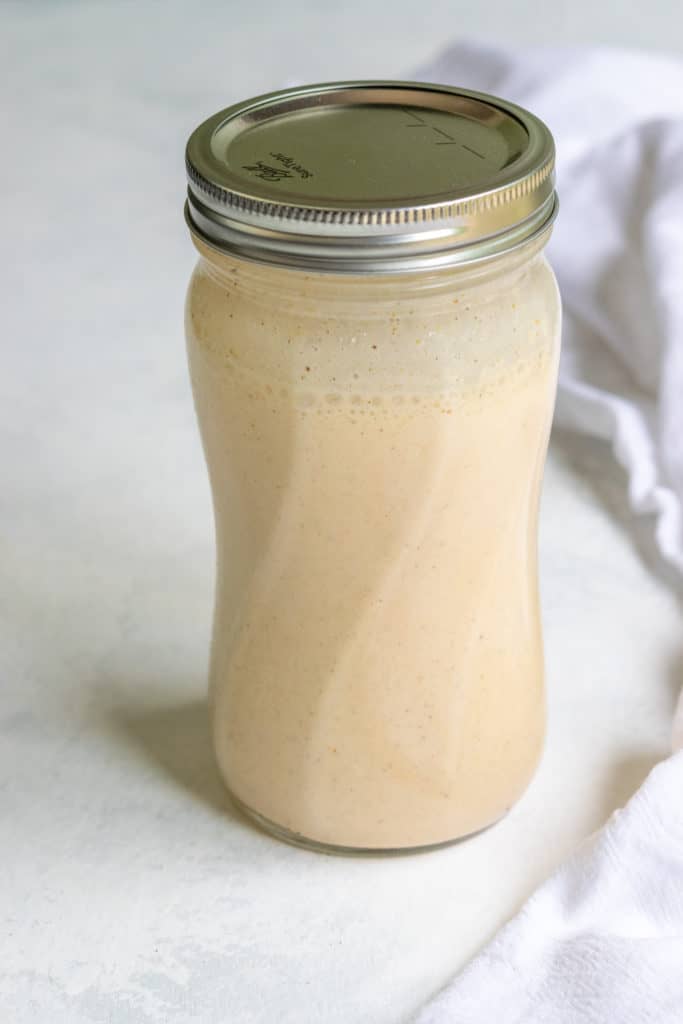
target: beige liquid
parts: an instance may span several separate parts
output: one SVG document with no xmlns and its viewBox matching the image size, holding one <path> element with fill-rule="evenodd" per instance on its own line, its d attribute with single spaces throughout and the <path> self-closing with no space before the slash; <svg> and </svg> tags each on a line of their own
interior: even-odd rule
<svg viewBox="0 0 683 1024">
<path fill-rule="evenodd" d="M 217 591 L 211 681 L 216 750 L 226 783 L 242 803 L 283 828 L 319 843 L 362 848 L 403 848 L 443 842 L 477 830 L 498 819 L 524 790 L 539 758 L 544 734 L 543 658 L 537 592 L 536 549 L 537 503 L 554 397 L 560 309 L 553 274 L 539 253 L 526 253 L 477 274 L 452 271 L 430 290 L 409 279 L 357 282 L 240 264 L 204 250 L 188 295 L 187 322 L 191 375 L 214 495 L 218 552 Z"/>
</svg>

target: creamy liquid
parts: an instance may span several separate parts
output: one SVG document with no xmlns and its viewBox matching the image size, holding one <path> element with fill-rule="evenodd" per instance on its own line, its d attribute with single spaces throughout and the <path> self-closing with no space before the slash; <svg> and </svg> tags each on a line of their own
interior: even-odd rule
<svg viewBox="0 0 683 1024">
<path fill-rule="evenodd" d="M 544 729 L 543 662 L 537 591 L 536 549 L 537 503 L 555 390 L 559 312 L 555 282 L 543 258 L 479 284 L 458 279 L 434 296 L 415 294 L 401 281 L 393 303 L 386 292 L 352 301 L 348 281 L 335 293 L 333 282 L 242 265 L 214 256 L 199 263 L 188 298 L 187 319 L 191 375 L 214 495 L 218 552 L 217 598 L 211 673 L 215 742 L 223 777 L 240 802 L 280 826 L 317 842 L 361 848 L 402 848 L 446 841 L 482 828 L 504 814 L 528 783 L 541 752 Z"/>
</svg>

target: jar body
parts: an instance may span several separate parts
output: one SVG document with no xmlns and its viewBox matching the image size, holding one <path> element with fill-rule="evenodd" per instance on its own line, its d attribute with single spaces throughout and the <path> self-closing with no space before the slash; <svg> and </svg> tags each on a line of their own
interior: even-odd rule
<svg viewBox="0 0 683 1024">
<path fill-rule="evenodd" d="M 483 266 L 371 278 L 312 274 L 245 263 L 203 247 L 188 293 L 186 323 L 192 384 L 213 492 L 217 542 L 217 582 L 210 685 L 214 740 L 226 784 L 240 803 L 289 838 L 316 845 L 361 850 L 405 849 L 447 842 L 483 828 L 503 815 L 526 787 L 541 753 L 544 732 L 543 655 L 537 588 L 536 545 L 538 499 L 554 399 L 559 349 L 560 306 L 555 279 L 538 242 Z"/>
</svg>

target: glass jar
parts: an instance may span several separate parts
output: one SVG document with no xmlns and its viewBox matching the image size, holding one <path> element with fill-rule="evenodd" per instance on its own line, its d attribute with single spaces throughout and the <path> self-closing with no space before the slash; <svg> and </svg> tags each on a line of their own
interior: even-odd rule
<svg viewBox="0 0 683 1024">
<path fill-rule="evenodd" d="M 204 174 L 195 133 L 188 149 L 191 186 L 188 219 L 200 257 L 188 291 L 186 321 L 191 379 L 213 492 L 217 543 L 217 588 L 211 663 L 211 709 L 218 762 L 231 794 L 244 810 L 279 837 L 321 848 L 354 851 L 403 850 L 441 844 L 480 830 L 500 818 L 526 788 L 541 753 L 544 731 L 543 655 L 537 584 L 536 544 L 539 492 L 553 409 L 559 351 L 560 307 L 556 281 L 543 255 L 556 205 L 550 175 L 539 174 L 540 155 L 524 173 L 542 179 L 520 196 L 534 208 L 521 220 L 514 206 L 520 175 L 507 170 L 498 202 L 509 222 L 492 234 L 483 201 L 463 226 L 453 214 L 453 185 L 446 197 L 451 206 L 421 230 L 383 232 L 350 187 L 332 176 L 326 208 L 316 184 L 315 209 L 329 212 L 299 229 L 265 222 L 282 214 L 253 208 L 274 192 L 278 203 L 292 202 L 286 188 L 312 189 L 316 150 L 300 138 L 308 133 L 323 151 L 340 110 L 321 113 L 320 97 L 358 89 L 357 109 L 367 108 L 369 93 L 386 116 L 418 117 L 461 140 L 470 138 L 471 107 L 463 115 L 462 99 L 516 117 L 532 135 L 540 122 L 501 101 L 432 86 L 362 83 L 273 94 L 222 113 L 198 130 L 200 143 L 211 139 L 225 178 Z M 226 184 L 237 165 L 260 184 L 233 224 L 226 228 Z M 289 160 L 266 159 L 239 149 L 254 123 L 277 137 L 250 143 Z M 389 172 L 366 201 L 377 209 L 386 190 L 396 211 L 398 185 Z M 368 213 L 365 223 L 334 225 L 330 211 L 351 209 Z M 289 124 L 315 101 L 315 115 L 284 144 Z M 546 168 L 553 149 L 548 134 L 541 149 Z M 207 207 L 207 180 L 214 185 L 214 212 Z M 235 126 L 257 104 L 258 119 Z M 476 186 L 468 181 L 459 190 L 470 200 Z M 433 97 L 455 104 L 445 112 Z M 355 187 L 367 194 L 369 175 Z M 425 209 L 411 193 L 411 209 Z"/>
</svg>

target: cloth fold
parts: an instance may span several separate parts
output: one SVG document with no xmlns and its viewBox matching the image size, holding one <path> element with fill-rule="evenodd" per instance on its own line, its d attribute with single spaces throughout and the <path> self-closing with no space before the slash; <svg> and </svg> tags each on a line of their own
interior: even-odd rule
<svg viewBox="0 0 683 1024">
<path fill-rule="evenodd" d="M 683 562 L 683 61 L 605 48 L 511 50 L 461 43 L 413 75 L 418 80 L 446 82 L 501 95 L 534 111 L 548 123 L 556 139 L 560 216 L 548 251 L 563 295 L 564 321 L 556 424 L 606 440 L 626 473 L 628 501 L 636 514 L 651 517 L 656 548 L 680 582 Z M 507 1024 L 681 1023 L 683 1012 L 683 752 L 657 766 L 636 796 L 531 898 L 522 911 L 417 1019 L 420 1024 L 467 1024 L 499 1019 Z M 673 748 L 683 747 L 683 698 L 673 724 Z"/>
</svg>

